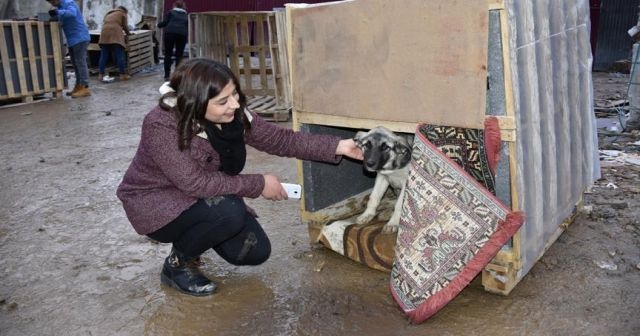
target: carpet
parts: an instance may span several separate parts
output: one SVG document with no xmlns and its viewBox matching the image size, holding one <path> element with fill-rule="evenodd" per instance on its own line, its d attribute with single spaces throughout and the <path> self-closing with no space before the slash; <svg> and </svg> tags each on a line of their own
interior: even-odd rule
<svg viewBox="0 0 640 336">
<path fill-rule="evenodd" d="M 437 312 L 456 296 L 491 260 L 523 223 L 525 216 L 521 213 L 514 213 L 504 205 L 482 184 L 428 140 L 422 130 L 426 125 L 419 125 L 416 132 L 409 175 L 407 182 L 390 281 L 390 289 L 395 300 L 413 323 L 421 323 Z"/>
<path fill-rule="evenodd" d="M 485 186 L 491 193 L 495 194 L 495 168 L 498 162 L 500 147 L 501 146 L 498 120 L 494 117 L 489 117 L 485 121 L 484 129 L 476 129 L 423 124 L 418 127 L 419 132 L 423 135 L 449 158 L 454 161 L 476 180 Z"/>
</svg>

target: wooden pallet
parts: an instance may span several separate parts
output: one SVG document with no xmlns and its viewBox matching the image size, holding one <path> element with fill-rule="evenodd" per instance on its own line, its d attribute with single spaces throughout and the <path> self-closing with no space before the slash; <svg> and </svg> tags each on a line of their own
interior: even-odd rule
<svg viewBox="0 0 640 336">
<path fill-rule="evenodd" d="M 286 54 L 286 32 L 283 28 L 286 18 L 284 11 L 279 12 L 277 16 L 274 11 L 257 11 L 255 12 L 213 12 L 191 13 L 189 17 L 190 25 L 189 44 L 191 53 L 197 57 L 211 58 L 228 65 L 241 82 L 242 90 L 247 96 L 264 97 L 272 97 L 274 101 L 268 100 L 270 105 L 264 107 L 260 114 L 277 121 L 288 120 L 290 111 L 291 101 L 288 66 Z"/>
<path fill-rule="evenodd" d="M 12 98 L 0 99 L 0 109 L 21 106 L 23 105 L 37 103 L 52 100 L 50 99 L 58 98 L 63 96 L 63 91 L 56 91 L 48 93 L 33 95 L 29 95 L 16 98 Z M 30 112 L 26 112 L 22 114 L 25 115 L 31 114 Z"/>
<path fill-rule="evenodd" d="M 133 74 L 142 70 L 146 67 L 154 64 L 153 53 L 153 42 L 151 30 L 137 30 L 130 33 L 132 34 L 126 37 L 126 42 L 125 55 L 127 63 L 127 74 Z M 97 74 L 99 71 L 98 59 L 99 60 L 100 47 L 98 43 L 100 34 L 99 29 L 90 31 L 91 42 L 88 47 L 89 57 L 90 62 L 89 67 L 90 74 Z M 113 59 L 109 59 L 109 63 L 105 69 L 105 73 L 118 72 L 118 68 Z"/>
<path fill-rule="evenodd" d="M 255 112 L 266 120 L 278 122 L 284 122 L 288 121 L 290 117 L 291 107 L 284 106 L 278 105 L 276 101 L 276 97 L 272 96 L 247 96 L 248 101 L 247 106 L 250 110 Z"/>
<path fill-rule="evenodd" d="M 60 27 L 58 22 L 46 22 L 30 20 L 23 21 L 0 21 L 0 101 L 25 103 L 32 102 L 40 95 L 51 92 L 56 97 L 61 93 L 65 86 L 65 80 L 63 68 L 62 39 Z"/>
</svg>

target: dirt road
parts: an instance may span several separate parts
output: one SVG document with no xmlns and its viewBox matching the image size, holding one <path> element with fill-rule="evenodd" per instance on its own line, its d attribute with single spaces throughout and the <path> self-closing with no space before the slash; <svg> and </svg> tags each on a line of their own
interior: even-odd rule
<svg viewBox="0 0 640 336">
<path fill-rule="evenodd" d="M 133 232 L 114 193 L 137 145 L 142 117 L 157 101 L 161 76 L 160 72 L 134 76 L 129 82 L 102 84 L 92 78 L 92 97 L 74 100 L 67 98 L 0 109 L 0 334 L 10 335 L 636 335 L 640 329 L 640 195 L 638 166 L 603 168 L 603 177 L 585 197 L 585 204 L 593 208 L 590 214 L 581 214 L 507 298 L 485 292 L 477 279 L 432 319 L 420 325 L 410 325 L 389 295 L 387 274 L 373 270 L 309 243 L 306 226 L 300 222 L 298 201 L 271 202 L 258 199 L 250 201 L 272 241 L 272 259 L 259 267 L 231 267 L 211 251 L 205 254 L 206 273 L 220 285 L 217 294 L 203 298 L 187 297 L 160 286 L 159 272 L 170 245 L 153 243 Z M 273 157 L 250 150 L 247 171 L 278 173 L 284 180 L 296 181 L 294 160 Z M 629 135 L 616 141 L 632 142 L 640 139 Z"/>
</svg>

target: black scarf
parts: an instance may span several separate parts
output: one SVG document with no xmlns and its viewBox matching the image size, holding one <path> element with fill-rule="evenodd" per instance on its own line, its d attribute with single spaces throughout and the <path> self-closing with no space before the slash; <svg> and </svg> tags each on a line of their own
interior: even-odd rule
<svg viewBox="0 0 640 336">
<path fill-rule="evenodd" d="M 233 122 L 221 124 L 221 128 L 216 127 L 214 123 L 207 121 L 205 127 L 205 131 L 209 141 L 215 151 L 219 154 L 221 167 L 219 169 L 229 175 L 236 175 L 240 173 L 244 167 L 246 159 L 246 150 L 244 140 L 244 126 L 240 118 L 234 118 Z"/>
</svg>

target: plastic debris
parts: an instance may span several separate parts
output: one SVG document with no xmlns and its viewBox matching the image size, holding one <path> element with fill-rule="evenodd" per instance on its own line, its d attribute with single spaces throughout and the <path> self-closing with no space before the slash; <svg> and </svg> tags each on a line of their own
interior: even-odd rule
<svg viewBox="0 0 640 336">
<path fill-rule="evenodd" d="M 616 264 L 608 261 L 597 261 L 596 263 L 599 268 L 610 271 L 616 271 L 618 268 Z"/>
<path fill-rule="evenodd" d="M 617 166 L 629 164 L 634 165 L 640 165 L 640 155 L 627 153 L 617 150 L 599 150 L 601 163 L 601 166 Z"/>
</svg>

